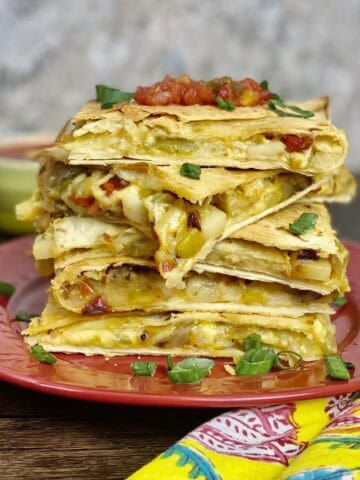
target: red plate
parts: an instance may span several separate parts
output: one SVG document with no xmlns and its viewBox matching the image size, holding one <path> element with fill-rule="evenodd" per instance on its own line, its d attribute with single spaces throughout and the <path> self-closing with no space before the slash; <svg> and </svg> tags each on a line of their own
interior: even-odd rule
<svg viewBox="0 0 360 480">
<path fill-rule="evenodd" d="M 87 400 L 122 404 L 189 407 L 229 407 L 270 404 L 293 400 L 321 397 L 360 390 L 360 330 L 360 282 L 358 273 L 360 266 L 360 243 L 346 242 L 351 254 L 349 274 L 352 291 L 348 296 L 348 304 L 339 310 L 334 319 L 337 329 L 337 340 L 340 351 L 345 359 L 354 363 L 356 369 L 350 382 L 332 381 L 326 378 L 323 361 L 309 362 L 303 369 L 294 372 L 284 371 L 251 378 L 233 377 L 225 373 L 222 360 L 218 360 L 212 374 L 197 385 L 174 385 L 166 378 L 164 357 L 154 358 L 160 363 L 155 377 L 135 377 L 130 374 L 130 362 L 139 357 L 116 357 L 107 361 L 101 356 L 87 357 L 81 354 L 59 354 L 57 363 L 53 365 L 41 364 L 31 357 L 19 333 L 25 325 L 11 319 L 19 309 L 35 313 L 40 312 L 45 303 L 48 280 L 38 276 L 34 269 L 33 261 L 29 255 L 33 237 L 24 237 L 0 245 L 0 278 L 15 284 L 17 288 L 6 309 L 1 307 L 0 320 L 0 379 L 17 385 L 47 393 Z"/>
</svg>

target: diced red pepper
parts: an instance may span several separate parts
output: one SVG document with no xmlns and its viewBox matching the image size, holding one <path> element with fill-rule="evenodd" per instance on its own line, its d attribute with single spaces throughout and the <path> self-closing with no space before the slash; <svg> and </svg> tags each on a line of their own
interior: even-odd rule
<svg viewBox="0 0 360 480">
<path fill-rule="evenodd" d="M 114 176 L 107 181 L 100 185 L 100 188 L 106 192 L 106 196 L 110 196 L 114 191 L 117 191 L 127 187 L 130 183 L 126 180 L 117 176 Z"/>
<path fill-rule="evenodd" d="M 102 211 L 100 207 L 98 206 L 94 197 L 93 196 L 85 197 L 77 197 L 73 195 L 69 196 L 69 198 L 74 204 L 78 206 L 87 210 L 89 214 L 93 216 L 97 216 L 101 215 Z"/>
<path fill-rule="evenodd" d="M 77 197 L 74 195 L 69 196 L 69 198 L 74 204 L 83 208 L 88 208 L 95 203 L 95 199 L 93 196 L 83 197 Z"/>
<path fill-rule="evenodd" d="M 279 139 L 285 144 L 287 152 L 298 152 L 306 150 L 311 147 L 313 143 L 313 139 L 311 137 L 307 136 L 301 136 L 293 134 L 287 134 L 289 135 L 284 135 Z"/>
</svg>

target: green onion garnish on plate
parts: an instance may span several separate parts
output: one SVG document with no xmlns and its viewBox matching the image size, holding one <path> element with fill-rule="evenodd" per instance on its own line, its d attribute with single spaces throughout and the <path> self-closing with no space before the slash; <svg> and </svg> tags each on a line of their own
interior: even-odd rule
<svg viewBox="0 0 360 480">
<path fill-rule="evenodd" d="M 14 285 L 8 282 L 0 281 L 0 294 L 5 295 L 10 297 L 10 296 L 14 294 L 15 290 L 16 290 Z"/>
<path fill-rule="evenodd" d="M 328 374 L 331 378 L 341 380 L 350 380 L 350 374 L 346 364 L 342 358 L 340 354 L 333 354 L 331 355 L 325 355 L 324 360 Z"/>
<path fill-rule="evenodd" d="M 214 366 L 214 361 L 209 359 L 203 358 L 188 358 L 184 360 L 179 362 L 171 368 L 168 372 L 168 376 L 172 383 L 181 384 L 191 384 L 200 382 L 203 378 L 209 374 Z"/>
<path fill-rule="evenodd" d="M 241 376 L 250 376 L 261 375 L 270 372 L 270 371 L 274 365 L 276 359 L 276 355 L 273 349 L 270 348 L 268 349 L 263 348 L 257 349 L 256 348 L 246 351 L 237 364 L 235 370 L 236 375 Z"/>
<path fill-rule="evenodd" d="M 153 376 L 155 373 L 157 366 L 156 362 L 150 361 L 139 361 L 131 363 L 131 369 L 133 374 L 137 376 Z"/>
<path fill-rule="evenodd" d="M 42 363 L 49 364 L 53 364 L 57 362 L 57 360 L 56 356 L 51 353 L 46 351 L 41 345 L 37 344 L 31 347 L 30 352 L 33 357 L 37 360 Z"/>
</svg>

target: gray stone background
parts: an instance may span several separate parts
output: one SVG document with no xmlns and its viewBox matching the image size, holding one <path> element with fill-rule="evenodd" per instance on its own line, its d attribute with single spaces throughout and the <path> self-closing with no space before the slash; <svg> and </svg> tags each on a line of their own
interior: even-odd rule
<svg viewBox="0 0 360 480">
<path fill-rule="evenodd" d="M 249 75 L 259 80 L 268 79 L 273 90 L 288 98 L 302 99 L 327 94 L 331 96 L 333 117 L 336 124 L 346 129 L 351 141 L 349 164 L 353 170 L 360 171 L 360 164 L 357 154 L 360 148 L 359 124 L 360 72 L 360 1 L 355 0 L 4 0 L 0 1 L 0 137 L 29 132 L 58 130 L 69 116 L 73 113 L 90 97 L 94 97 L 94 85 L 101 82 L 131 90 L 139 84 L 147 84 L 163 77 L 165 73 L 175 74 L 188 73 L 196 79 L 206 79 L 227 74 L 239 79 Z"/>
</svg>

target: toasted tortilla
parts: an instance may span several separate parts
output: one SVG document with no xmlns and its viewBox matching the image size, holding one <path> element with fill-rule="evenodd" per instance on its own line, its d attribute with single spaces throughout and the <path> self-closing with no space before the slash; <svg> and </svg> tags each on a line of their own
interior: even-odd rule
<svg viewBox="0 0 360 480">
<path fill-rule="evenodd" d="M 247 226 L 238 230 L 231 237 L 260 243 L 266 246 L 275 247 L 284 250 L 301 250 L 311 248 L 321 254 L 335 254 L 337 251 L 337 243 L 335 233 L 331 225 L 331 219 L 329 213 L 324 205 L 307 203 L 302 204 L 294 203 L 286 208 L 273 213 L 267 216 L 260 221 Z M 289 229 L 289 224 L 294 222 L 299 218 L 302 213 L 310 213 L 317 214 L 317 221 L 315 227 L 300 235 L 294 235 Z"/>
<path fill-rule="evenodd" d="M 104 119 L 108 118 L 109 114 L 123 112 L 135 123 L 151 116 L 155 116 L 168 115 L 187 122 L 193 121 L 212 120 L 241 120 L 265 118 L 278 118 L 278 115 L 267 108 L 262 106 L 258 107 L 239 107 L 229 111 L 209 105 L 201 106 L 197 105 L 185 106 L 176 105 L 156 106 L 139 105 L 135 103 L 118 103 L 107 109 L 102 109 L 100 103 L 95 101 L 88 101 L 70 121 L 75 125 L 86 121 Z M 290 103 L 306 110 L 311 111 L 315 113 L 315 117 L 324 120 L 329 120 L 329 98 L 325 96 L 301 102 L 294 101 Z M 63 133 L 61 132 L 60 139 Z"/>
<path fill-rule="evenodd" d="M 57 146 L 67 151 L 67 160 L 73 164 L 93 164 L 134 163 L 134 161 L 145 161 L 159 165 L 179 165 L 185 162 L 195 163 L 204 166 L 216 166 L 246 169 L 266 169 L 280 168 L 309 175 L 326 172 L 336 168 L 342 164 L 347 152 L 347 141 L 344 132 L 331 125 L 327 119 L 327 100 L 321 99 L 298 104 L 307 108 L 312 107 L 318 111 L 313 118 L 280 117 L 266 107 L 241 107 L 229 112 L 214 106 L 180 106 L 174 105 L 162 107 L 138 105 L 134 103 L 114 105 L 111 109 L 101 109 L 100 104 L 96 102 L 88 102 L 63 130 L 57 138 Z M 314 145 L 304 151 L 288 152 L 279 138 L 288 134 L 311 137 Z"/>
<path fill-rule="evenodd" d="M 272 347 L 276 350 L 290 350 L 301 354 L 304 360 L 314 360 L 322 358 L 324 354 L 337 352 L 333 326 L 328 315 L 310 314 L 295 318 L 279 315 L 271 318 L 260 314 L 246 314 L 206 312 L 196 312 L 149 314 L 136 312 L 100 315 L 96 316 L 80 315 L 64 310 L 50 298 L 48 304 L 40 317 L 32 320 L 29 326 L 23 333 L 25 341 L 30 345 L 41 344 L 47 351 L 91 355 L 101 354 L 107 357 L 121 355 L 143 354 L 152 355 L 206 356 L 213 357 L 237 357 L 243 353 L 242 343 L 245 337 L 253 333 L 260 334 L 263 344 Z"/>
</svg>

